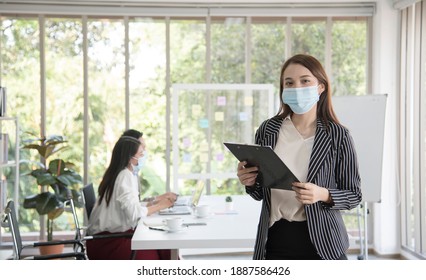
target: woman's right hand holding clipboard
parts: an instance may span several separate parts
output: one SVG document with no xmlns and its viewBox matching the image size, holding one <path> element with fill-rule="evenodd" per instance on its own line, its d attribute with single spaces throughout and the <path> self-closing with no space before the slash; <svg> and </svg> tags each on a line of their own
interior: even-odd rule
<svg viewBox="0 0 426 280">
<path fill-rule="evenodd" d="M 239 162 L 237 170 L 237 175 L 240 182 L 242 184 L 249 187 L 254 186 L 255 184 L 258 173 L 258 167 L 256 166 L 250 167 L 246 167 L 247 163 L 246 161 L 241 161 L 243 162 Z"/>
</svg>

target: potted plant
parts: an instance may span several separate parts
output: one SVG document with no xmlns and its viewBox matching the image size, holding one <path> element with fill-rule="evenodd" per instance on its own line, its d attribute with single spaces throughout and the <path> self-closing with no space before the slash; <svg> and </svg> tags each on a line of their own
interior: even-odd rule
<svg viewBox="0 0 426 280">
<path fill-rule="evenodd" d="M 34 177 L 40 187 L 41 192 L 29 196 L 24 199 L 24 208 L 29 209 L 36 209 L 39 215 L 47 215 L 47 241 L 52 241 L 53 237 L 54 220 L 65 211 L 64 202 L 72 198 L 76 207 L 82 207 L 78 200 L 80 193 L 77 188 L 82 182 L 82 178 L 77 172 L 73 170 L 74 165 L 70 162 L 66 162 L 59 157 L 51 158 L 53 155 L 57 155 L 59 152 L 69 148 L 66 144 L 67 140 L 63 136 L 57 135 L 27 140 L 23 141 L 24 145 L 22 149 L 37 150 L 40 157 L 40 162 L 31 162 L 33 167 L 31 171 L 27 175 Z"/>
<path fill-rule="evenodd" d="M 232 211 L 233 209 L 233 201 L 231 196 L 227 196 L 225 199 L 225 210 L 228 211 Z"/>
</svg>

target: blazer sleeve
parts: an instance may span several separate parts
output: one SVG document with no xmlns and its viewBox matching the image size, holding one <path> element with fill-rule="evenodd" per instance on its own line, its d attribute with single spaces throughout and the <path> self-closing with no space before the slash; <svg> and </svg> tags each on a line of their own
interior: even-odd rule
<svg viewBox="0 0 426 280">
<path fill-rule="evenodd" d="M 358 169 L 358 164 L 356 152 L 352 137 L 347 129 L 338 148 L 337 162 L 335 168 L 335 179 L 337 188 L 330 188 L 329 192 L 332 198 L 333 202 L 332 204 L 323 204 L 323 205 L 332 209 L 341 210 L 349 210 L 356 207 L 362 201 L 362 194 L 360 186 L 360 177 Z"/>
</svg>

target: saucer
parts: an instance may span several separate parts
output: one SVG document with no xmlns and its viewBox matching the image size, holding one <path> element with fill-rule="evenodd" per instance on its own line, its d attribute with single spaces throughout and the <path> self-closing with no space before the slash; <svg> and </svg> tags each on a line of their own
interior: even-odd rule
<svg viewBox="0 0 426 280">
<path fill-rule="evenodd" d="M 165 231 L 166 231 L 170 233 L 176 233 L 182 231 L 188 227 L 185 226 L 181 226 L 180 228 L 174 229 L 173 230 L 168 228 L 167 226 L 164 227 Z"/>
<path fill-rule="evenodd" d="M 195 216 L 196 218 L 201 219 L 210 218 L 211 217 L 213 213 L 209 213 L 206 215 L 201 216 L 197 214 L 195 214 Z"/>
</svg>

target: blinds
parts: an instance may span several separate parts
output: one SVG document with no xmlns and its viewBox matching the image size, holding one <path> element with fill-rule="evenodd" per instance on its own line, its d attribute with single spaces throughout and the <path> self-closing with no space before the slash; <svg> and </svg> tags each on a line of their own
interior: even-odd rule
<svg viewBox="0 0 426 280">
<path fill-rule="evenodd" d="M 63 1 L 59 0 L 53 1 L 31 1 L 15 0 L 13 4 L 1 3 L 0 8 L 1 14 L 16 14 L 70 15 L 117 16 L 147 16 L 206 17 L 207 15 L 214 16 L 259 16 L 266 17 L 289 16 L 372 16 L 375 12 L 376 2 L 327 3 L 302 3 L 298 2 L 292 3 L 281 3 L 262 1 L 241 2 L 237 1 L 232 3 L 220 1 L 204 1 L 192 2 L 170 1 L 96 1 Z"/>
<path fill-rule="evenodd" d="M 416 3 L 416 2 L 420 2 L 422 0 L 393 0 L 394 4 L 393 7 L 397 9 L 403 9 L 407 7 Z"/>
</svg>

